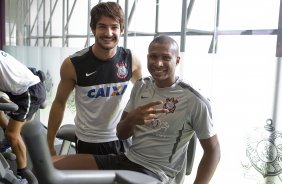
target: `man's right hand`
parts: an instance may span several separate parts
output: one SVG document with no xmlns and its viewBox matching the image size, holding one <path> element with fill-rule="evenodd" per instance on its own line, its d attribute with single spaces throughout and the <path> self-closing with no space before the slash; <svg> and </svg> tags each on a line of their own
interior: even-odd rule
<svg viewBox="0 0 282 184">
<path fill-rule="evenodd" d="M 130 117 L 132 121 L 130 121 L 140 125 L 150 123 L 159 116 L 158 115 L 158 114 L 163 113 L 168 113 L 169 111 L 168 109 L 160 108 L 155 108 L 155 106 L 162 104 L 164 103 L 160 100 L 156 101 L 154 101 L 139 107 L 129 113 L 128 116 L 130 116 L 129 119 Z"/>
</svg>

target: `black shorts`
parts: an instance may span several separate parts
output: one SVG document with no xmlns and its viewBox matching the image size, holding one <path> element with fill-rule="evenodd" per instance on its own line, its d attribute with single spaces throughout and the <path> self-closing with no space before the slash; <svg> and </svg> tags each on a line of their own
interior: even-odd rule
<svg viewBox="0 0 282 184">
<path fill-rule="evenodd" d="M 158 175 L 142 166 L 131 161 L 124 155 L 126 154 L 121 154 L 117 155 L 113 154 L 108 154 L 110 155 L 93 155 L 96 161 L 97 165 L 100 170 L 127 170 L 134 171 L 146 174 L 147 175 L 149 175 L 159 180 L 161 179 L 158 176 Z"/>
<path fill-rule="evenodd" d="M 13 119 L 18 121 L 22 121 L 23 122 L 27 120 L 31 120 L 35 112 L 39 109 L 41 104 L 45 101 L 46 97 L 46 91 L 43 83 L 39 81 L 39 83 L 29 87 L 27 91 L 20 95 L 14 95 L 10 93 L 7 93 L 11 101 L 18 105 L 19 109 L 15 112 L 11 112 L 7 114 Z"/>
<path fill-rule="evenodd" d="M 88 154 L 102 155 L 113 154 L 118 154 L 126 152 L 131 144 L 131 140 L 129 139 L 127 140 L 118 140 L 109 142 L 99 143 L 90 143 L 79 140 L 77 142 L 77 153 L 83 154 L 87 153 Z"/>
</svg>

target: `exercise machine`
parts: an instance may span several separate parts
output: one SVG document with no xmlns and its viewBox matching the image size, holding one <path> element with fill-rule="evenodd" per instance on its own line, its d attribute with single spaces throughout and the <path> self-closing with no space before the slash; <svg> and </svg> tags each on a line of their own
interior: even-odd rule
<svg viewBox="0 0 282 184">
<path fill-rule="evenodd" d="M 0 153 L 0 183 L 7 184 L 28 184 L 27 180 L 25 179 L 20 178 L 20 177 L 15 175 L 14 173 L 10 168 L 10 166 L 7 160 L 8 159 L 11 161 L 15 161 L 16 158 L 14 154 L 10 153 Z M 6 112 L 17 111 L 18 107 L 15 103 L 11 102 L 6 94 L 0 91 L 0 111 Z"/>
<path fill-rule="evenodd" d="M 26 144 L 27 148 L 32 159 L 33 168 L 38 179 L 39 183 L 50 184 L 78 184 L 110 184 L 114 183 L 121 184 L 160 184 L 160 181 L 148 175 L 141 173 L 132 171 L 122 170 L 59 170 L 54 168 L 52 160 L 47 144 L 47 140 L 46 136 L 42 132 L 44 131 L 44 127 L 41 123 L 34 119 L 33 121 L 24 125 L 22 130 L 22 134 Z"/>
<path fill-rule="evenodd" d="M 61 148 L 59 152 L 59 155 L 67 155 L 73 143 L 76 150 L 76 141 L 77 141 L 75 133 L 75 125 L 73 124 L 66 124 L 62 126 L 61 126 L 57 133 L 56 138 L 60 139 L 62 140 L 62 144 Z M 194 134 L 189 143 L 187 151 L 187 155 L 186 170 L 185 174 L 188 175 L 190 175 L 192 171 L 192 166 L 193 168 L 195 154 L 196 150 L 197 138 L 195 134 Z"/>
</svg>

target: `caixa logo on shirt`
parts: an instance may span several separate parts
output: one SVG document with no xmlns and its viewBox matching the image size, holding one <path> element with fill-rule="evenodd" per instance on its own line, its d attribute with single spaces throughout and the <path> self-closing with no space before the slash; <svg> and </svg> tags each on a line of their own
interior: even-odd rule
<svg viewBox="0 0 282 184">
<path fill-rule="evenodd" d="M 125 85 L 119 85 L 113 86 L 103 87 L 92 89 L 88 91 L 87 96 L 90 98 L 107 97 L 114 96 L 118 96 L 124 94 L 125 91 L 127 87 L 127 84 L 123 84 Z"/>
</svg>

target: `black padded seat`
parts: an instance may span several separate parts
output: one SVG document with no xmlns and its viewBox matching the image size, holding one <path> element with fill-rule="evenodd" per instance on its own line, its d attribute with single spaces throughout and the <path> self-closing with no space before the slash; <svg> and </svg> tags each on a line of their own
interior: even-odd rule
<svg viewBox="0 0 282 184">
<path fill-rule="evenodd" d="M 75 126 L 74 124 L 66 124 L 62 126 L 61 126 L 57 133 L 56 137 L 63 140 L 63 142 L 60 151 L 59 155 L 63 155 L 68 154 L 70 147 L 72 142 L 76 144 Z"/>
</svg>

